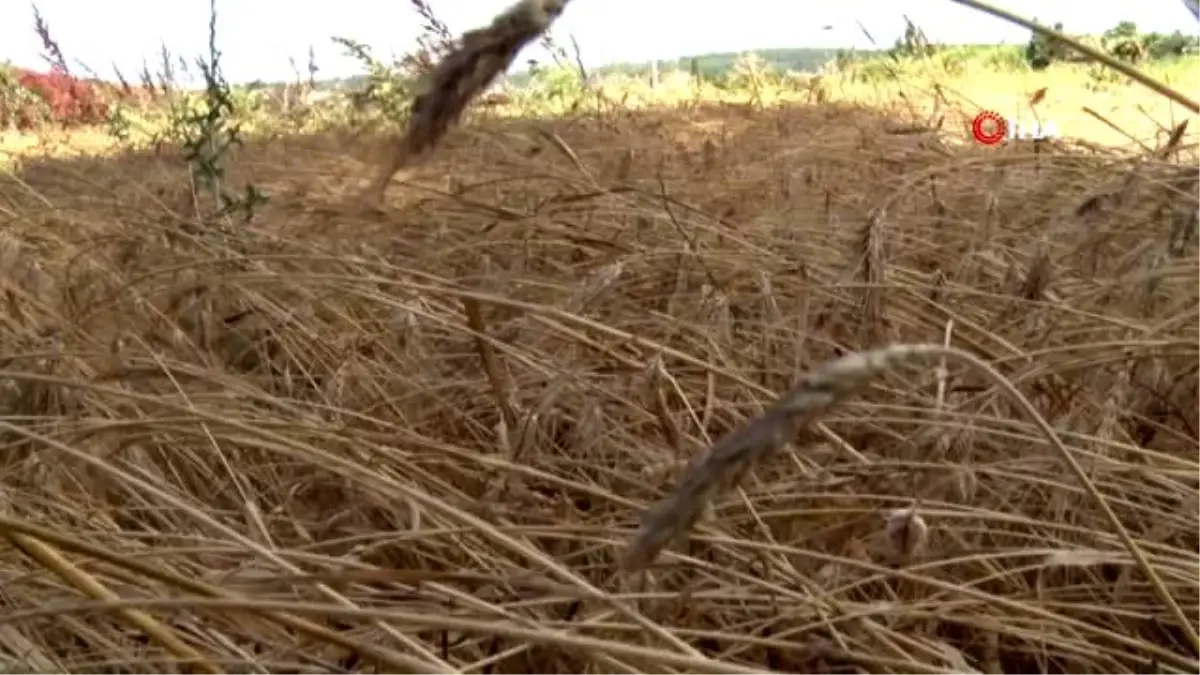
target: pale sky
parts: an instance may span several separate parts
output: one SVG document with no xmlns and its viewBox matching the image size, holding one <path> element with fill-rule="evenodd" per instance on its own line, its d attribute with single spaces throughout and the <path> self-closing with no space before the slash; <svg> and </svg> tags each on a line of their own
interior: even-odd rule
<svg viewBox="0 0 1200 675">
<path fill-rule="evenodd" d="M 879 44 L 888 46 L 902 33 L 906 14 L 935 41 L 954 43 L 1025 42 L 1029 32 L 945 0 L 841 0 L 819 3 L 802 0 L 737 0 L 732 9 L 700 0 L 572 0 L 553 33 L 564 46 L 573 35 L 580 45 L 585 65 L 777 47 L 870 47 L 856 22 L 861 22 Z M 338 0 L 310 3 L 287 0 L 216 0 L 219 38 L 227 77 L 234 81 L 291 79 L 289 55 L 303 68 L 311 44 L 324 77 L 358 73 L 355 63 L 342 55 L 330 36 L 345 36 L 370 45 L 381 57 L 410 50 L 421 24 L 409 0 Z M 133 77 L 145 57 L 153 66 L 161 42 L 178 55 L 197 56 L 206 50 L 209 0 L 39 0 L 35 1 L 69 61 L 81 60 L 103 77 L 110 77 L 113 63 Z M 1061 20 L 1070 33 L 1102 32 L 1122 20 L 1135 21 L 1143 31 L 1197 30 L 1197 23 L 1180 0 L 997 0 L 1005 9 L 1049 23 Z M 40 42 L 33 31 L 31 5 L 10 0 L 0 3 L 0 60 L 43 70 Z M 456 33 L 485 23 L 513 0 L 429 0 L 436 14 Z M 536 47 L 520 59 L 543 56 Z"/>
</svg>

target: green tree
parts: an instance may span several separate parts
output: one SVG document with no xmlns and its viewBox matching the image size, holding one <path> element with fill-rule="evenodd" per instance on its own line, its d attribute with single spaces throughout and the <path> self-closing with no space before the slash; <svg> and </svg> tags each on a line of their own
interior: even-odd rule
<svg viewBox="0 0 1200 675">
<path fill-rule="evenodd" d="M 1102 41 L 1107 52 L 1118 59 L 1132 63 L 1136 63 L 1144 58 L 1146 54 L 1146 49 L 1138 34 L 1136 24 L 1128 21 L 1123 21 L 1103 34 Z"/>
<path fill-rule="evenodd" d="M 1035 31 L 1031 35 L 1030 40 L 1025 49 L 1025 60 L 1033 70 L 1040 70 L 1046 68 L 1052 63 L 1061 61 L 1066 57 L 1067 47 L 1060 41 Z M 1054 31 L 1063 32 L 1063 24 L 1059 22 L 1053 25 Z"/>
</svg>

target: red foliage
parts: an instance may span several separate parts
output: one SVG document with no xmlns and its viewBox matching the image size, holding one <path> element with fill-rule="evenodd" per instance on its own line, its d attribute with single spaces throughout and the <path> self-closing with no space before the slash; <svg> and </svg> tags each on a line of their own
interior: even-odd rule
<svg viewBox="0 0 1200 675">
<path fill-rule="evenodd" d="M 57 70 L 45 74 L 26 70 L 18 70 L 18 82 L 23 88 L 38 95 L 46 104 L 49 110 L 50 121 L 65 126 L 78 126 L 102 123 L 108 116 L 108 107 L 100 95 L 104 87 L 103 83 L 77 78 Z"/>
</svg>

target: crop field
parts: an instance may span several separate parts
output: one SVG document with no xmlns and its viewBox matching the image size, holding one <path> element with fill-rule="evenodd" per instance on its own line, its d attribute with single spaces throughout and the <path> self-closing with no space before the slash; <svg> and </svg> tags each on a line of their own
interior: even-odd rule
<svg viewBox="0 0 1200 675">
<path fill-rule="evenodd" d="M 381 205 L 360 198 L 394 139 L 379 126 L 277 123 L 221 154 L 219 171 L 166 142 L 129 142 L 101 124 L 4 132 L 0 163 L 0 668 L 6 672 L 988 672 L 1198 672 L 1196 626 L 1200 618 L 1200 464 L 1196 113 L 1091 64 L 995 73 L 923 60 L 881 79 L 857 67 L 798 84 L 757 78 L 710 92 L 671 72 L 655 89 L 629 78 L 575 102 L 529 96 L 471 113 L 426 160 L 395 177 Z M 758 462 L 696 509 L 692 531 L 647 554 L 646 538 L 698 479 L 748 443 L 746 428 L 766 435 Z M 967 127 L 979 109 L 1035 109 L 1065 137 L 987 147 L 969 141 Z M 1200 87 L 1195 58 L 1142 68 L 1194 101 Z"/>
</svg>

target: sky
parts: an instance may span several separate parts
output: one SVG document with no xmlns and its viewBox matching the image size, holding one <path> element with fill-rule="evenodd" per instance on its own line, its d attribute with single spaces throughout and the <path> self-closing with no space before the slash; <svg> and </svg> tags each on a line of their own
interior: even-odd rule
<svg viewBox="0 0 1200 675">
<path fill-rule="evenodd" d="M 820 3 L 803 0 L 737 0 L 734 9 L 701 0 L 572 0 L 552 33 L 565 46 L 571 36 L 578 42 L 585 67 L 623 61 L 637 62 L 711 52 L 734 52 L 776 47 L 871 47 L 859 24 L 882 46 L 890 46 L 903 31 L 907 15 L 934 41 L 950 43 L 1025 42 L 1028 31 L 946 0 L 840 0 Z M 226 75 L 232 82 L 293 79 L 289 56 L 303 69 L 311 45 L 321 71 L 318 77 L 344 77 L 360 70 L 329 38 L 347 37 L 366 44 L 383 58 L 411 50 L 422 25 L 409 0 L 339 0 L 311 3 L 288 0 L 216 0 L 218 42 Z M 206 53 L 211 0 L 36 0 L 36 4 L 69 62 L 80 61 L 102 77 L 111 77 L 114 65 L 132 77 L 146 58 L 153 65 L 162 43 L 174 54 L 193 57 Z M 1149 31 L 1197 30 L 1197 23 L 1180 0 L 995 0 L 1003 8 L 1050 24 L 1060 20 L 1070 33 L 1099 33 L 1126 19 Z M 10 0 L 0 3 L 0 59 L 27 68 L 44 69 L 39 38 L 34 34 L 32 5 Z M 435 14 L 456 33 L 485 24 L 513 0 L 429 0 Z M 536 45 L 521 56 L 521 60 L 545 57 Z"/>
</svg>

